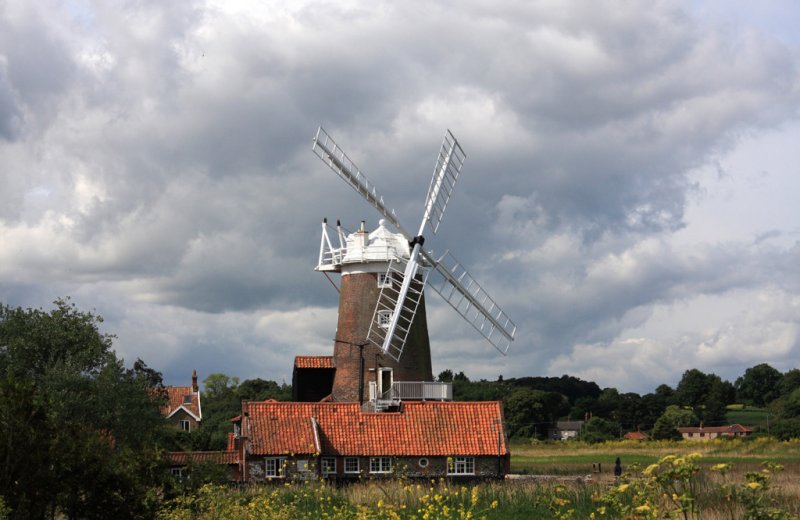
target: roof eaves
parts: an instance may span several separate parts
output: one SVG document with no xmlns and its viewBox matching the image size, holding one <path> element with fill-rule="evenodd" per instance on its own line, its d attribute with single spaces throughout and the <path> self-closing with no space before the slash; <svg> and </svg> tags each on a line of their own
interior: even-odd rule
<svg viewBox="0 0 800 520">
<path fill-rule="evenodd" d="M 201 419 L 200 417 L 199 417 L 190 410 L 185 407 L 184 405 L 180 405 L 168 415 L 166 417 L 167 419 L 171 418 L 174 414 L 181 410 L 183 410 L 187 413 L 193 418 L 200 423 Z"/>
</svg>

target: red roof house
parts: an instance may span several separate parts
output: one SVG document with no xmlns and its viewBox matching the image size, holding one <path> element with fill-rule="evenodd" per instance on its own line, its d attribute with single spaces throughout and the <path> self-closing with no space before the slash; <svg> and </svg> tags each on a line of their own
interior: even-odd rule
<svg viewBox="0 0 800 520">
<path fill-rule="evenodd" d="M 358 403 L 317 402 L 311 403 L 265 401 L 243 403 L 242 414 L 235 426 L 236 437 L 242 439 L 240 460 L 245 480 L 256 481 L 279 478 L 356 478 L 360 476 L 383 476 L 400 474 L 413 477 L 501 477 L 508 471 L 510 454 L 504 429 L 500 402 L 459 402 L 405 401 L 397 412 L 365 412 Z"/>
<path fill-rule="evenodd" d="M 677 429 L 684 439 L 689 440 L 707 440 L 719 437 L 747 437 L 753 430 L 739 424 L 720 426 L 704 427 L 702 424 L 698 427 L 678 427 Z"/>
<path fill-rule="evenodd" d="M 189 431 L 193 430 L 199 426 L 202 420 L 202 411 L 196 371 L 192 371 L 192 386 L 170 386 L 164 387 L 167 399 L 161 410 L 162 415 L 164 415 L 168 421 L 184 431 Z"/>
</svg>

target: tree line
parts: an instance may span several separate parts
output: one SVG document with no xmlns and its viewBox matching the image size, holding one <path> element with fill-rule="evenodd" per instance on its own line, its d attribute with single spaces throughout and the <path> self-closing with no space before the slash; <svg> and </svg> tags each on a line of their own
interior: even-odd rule
<svg viewBox="0 0 800 520">
<path fill-rule="evenodd" d="M 643 395 L 633 392 L 620 393 L 616 388 L 600 388 L 597 384 L 566 375 L 559 377 L 529 377 L 472 381 L 462 372 L 442 371 L 437 380 L 453 383 L 454 400 L 502 400 L 509 436 L 546 438 L 548 429 L 558 420 L 584 420 L 583 440 L 598 441 L 618 438 L 627 431 L 646 431 L 655 439 L 679 438 L 676 427 L 700 425 L 714 426 L 727 424 L 728 405 L 736 404 L 766 408 L 773 422 L 770 433 L 782 439 L 800 437 L 800 370 L 795 368 L 783 373 L 765 363 L 748 368 L 733 384 L 712 373 L 706 373 L 694 368 L 685 371 L 675 388 L 663 383 L 652 392 Z"/>
</svg>

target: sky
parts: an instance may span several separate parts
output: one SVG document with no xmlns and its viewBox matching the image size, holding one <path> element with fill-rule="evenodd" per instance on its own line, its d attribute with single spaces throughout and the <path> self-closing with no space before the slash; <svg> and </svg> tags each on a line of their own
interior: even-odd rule
<svg viewBox="0 0 800 520">
<path fill-rule="evenodd" d="M 407 1 L 181 1 L 0 0 L 0 303 L 49 309 L 56 298 L 69 296 L 78 307 L 103 316 L 103 332 L 115 334 L 114 349 L 129 365 L 138 358 L 164 374 L 166 384 L 187 385 L 191 371 L 290 382 L 293 356 L 332 354 L 338 293 L 317 271 L 321 219 L 340 220 L 347 229 L 377 226 L 378 214 L 311 153 L 312 138 L 321 124 L 374 183 L 407 229 L 417 228 L 439 147 L 449 128 L 468 156 L 438 234 L 425 242 L 435 251 L 450 250 L 517 323 L 517 338 L 504 358 L 432 292 L 427 298 L 434 371 L 463 371 L 471 378 L 571 375 L 622 391 L 648 393 L 663 382 L 674 387 L 687 369 L 696 368 L 734 382 L 749 367 L 766 362 L 783 372 L 797 367 L 800 356 L 800 146 L 800 5 L 793 1 Z"/>
</svg>

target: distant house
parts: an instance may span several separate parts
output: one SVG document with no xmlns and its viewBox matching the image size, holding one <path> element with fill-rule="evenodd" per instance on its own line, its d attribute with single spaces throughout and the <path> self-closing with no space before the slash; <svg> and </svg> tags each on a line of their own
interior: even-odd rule
<svg viewBox="0 0 800 520">
<path fill-rule="evenodd" d="M 650 437 L 646 433 L 639 431 L 633 432 L 628 432 L 624 434 L 623 438 L 626 440 L 634 440 L 639 441 L 646 440 Z"/>
<path fill-rule="evenodd" d="M 398 411 L 365 412 L 358 403 L 320 402 L 313 403 L 264 401 L 243 403 L 241 415 L 234 418 L 234 434 L 229 440 L 229 452 L 236 449 L 236 455 L 229 455 L 239 465 L 238 474 L 243 482 L 261 482 L 279 479 L 314 480 L 323 478 L 344 480 L 362 477 L 390 477 L 398 476 L 436 478 L 502 478 L 509 470 L 510 456 L 500 402 L 461 402 L 411 401 L 403 402 Z"/>
<path fill-rule="evenodd" d="M 578 438 L 581 430 L 584 424 L 584 421 L 557 421 L 554 427 L 549 429 L 548 433 L 549 438 L 556 440 L 564 440 L 564 441 Z"/>
<path fill-rule="evenodd" d="M 169 386 L 165 387 L 167 400 L 160 411 L 164 415 L 168 422 L 174 425 L 175 427 L 185 431 L 191 431 L 197 428 L 201 424 L 202 418 L 202 411 L 196 371 L 195 369 L 192 374 L 192 386 Z"/>
<path fill-rule="evenodd" d="M 733 424 L 724 426 L 706 427 L 702 425 L 697 427 L 678 427 L 677 429 L 684 439 L 689 440 L 708 440 L 720 437 L 745 437 L 752 433 L 753 430 L 739 424 Z"/>
</svg>

